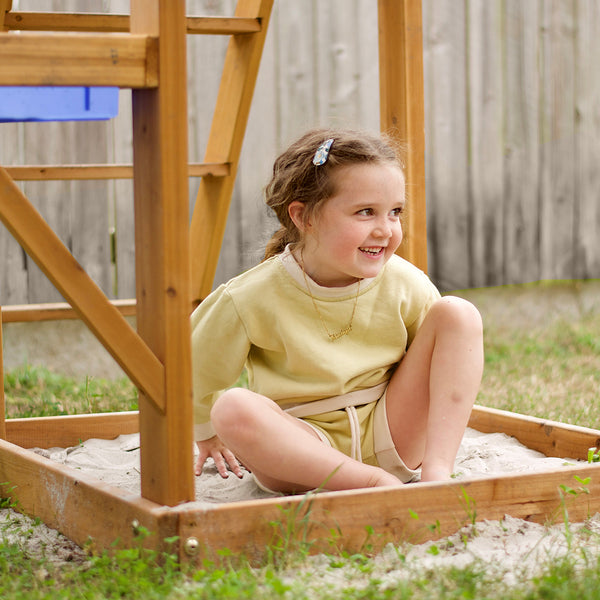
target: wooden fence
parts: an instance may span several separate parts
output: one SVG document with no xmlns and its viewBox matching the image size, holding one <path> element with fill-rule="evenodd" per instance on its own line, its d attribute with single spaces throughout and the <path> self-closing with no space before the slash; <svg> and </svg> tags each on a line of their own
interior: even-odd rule
<svg viewBox="0 0 600 600">
<path fill-rule="evenodd" d="M 590 0 L 423 0 L 429 269 L 432 279 L 445 290 L 553 279 L 600 277 L 600 63 L 600 2 Z M 262 204 L 262 191 L 275 156 L 293 138 L 313 125 L 332 124 L 378 129 L 379 114 L 376 0 L 276 0 L 251 114 L 216 282 L 223 281 L 258 262 L 274 224 Z M 20 184 L 71 251 L 111 298 L 132 298 L 135 291 L 132 181 L 119 179 L 104 181 L 27 181 Z M 121 92 L 119 116 L 109 122 L 0 124 L 0 164 L 130 163 L 131 159 L 130 92 Z M 202 162 L 227 39 L 216 36 L 188 36 L 190 162 Z M 51 302 L 61 297 L 4 228 L 0 227 L 0 304 Z M 82 12 L 128 13 L 127 0 L 13 0 L 13 10 L 75 10 Z M 187 2 L 189 15 L 233 14 L 234 0 L 193 0 Z M 198 180 L 190 177 L 190 204 L 194 201 Z"/>
</svg>

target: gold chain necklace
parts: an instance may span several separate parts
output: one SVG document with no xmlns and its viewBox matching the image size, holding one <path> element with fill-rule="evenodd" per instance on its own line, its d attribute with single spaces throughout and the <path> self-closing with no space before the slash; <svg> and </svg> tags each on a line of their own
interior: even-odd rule
<svg viewBox="0 0 600 600">
<path fill-rule="evenodd" d="M 315 310 L 326 333 L 330 341 L 335 341 L 348 334 L 352 331 L 352 326 L 360 291 L 360 278 L 357 283 L 357 290 L 350 319 L 347 325 L 337 332 L 331 333 L 328 328 L 321 313 L 318 308 L 316 301 L 311 291 L 304 267 L 304 263 L 302 258 L 301 263 L 301 268 L 306 286 Z"/>
</svg>

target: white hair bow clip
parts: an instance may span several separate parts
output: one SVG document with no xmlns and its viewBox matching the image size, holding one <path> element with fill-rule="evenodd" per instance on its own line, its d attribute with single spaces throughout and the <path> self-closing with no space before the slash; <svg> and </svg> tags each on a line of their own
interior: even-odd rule
<svg viewBox="0 0 600 600">
<path fill-rule="evenodd" d="M 314 156 L 312 161 L 315 166 L 320 166 L 326 163 L 328 159 L 330 150 L 334 141 L 333 137 L 323 142 L 318 148 Z"/>
</svg>

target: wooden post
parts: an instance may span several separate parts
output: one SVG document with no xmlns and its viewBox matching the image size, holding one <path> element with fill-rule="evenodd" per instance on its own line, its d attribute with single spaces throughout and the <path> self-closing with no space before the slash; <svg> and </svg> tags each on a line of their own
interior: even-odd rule
<svg viewBox="0 0 600 600">
<path fill-rule="evenodd" d="M 4 32 L 8 31 L 8 27 L 5 23 L 6 14 L 11 10 L 12 6 L 12 0 L 0 0 L 0 32 Z"/>
<path fill-rule="evenodd" d="M 421 0 L 378 0 L 380 97 L 380 118 L 381 130 L 390 135 L 407 148 L 405 171 L 408 194 L 408 207 L 404 228 L 404 240 L 399 250 L 399 254 L 423 270 L 427 271 L 427 232 L 425 190 L 425 153 L 422 12 Z"/>
<path fill-rule="evenodd" d="M 190 308 L 189 269 L 189 222 L 187 168 L 187 104 L 185 0 L 131 0 L 131 33 L 142 33 L 158 37 L 158 88 L 133 90 L 134 197 L 136 230 L 136 280 L 138 331 L 164 365 L 165 381 L 165 411 L 161 411 L 144 394 L 140 394 L 140 417 L 142 496 L 159 504 L 173 505 L 194 499 L 192 403 L 189 312 Z"/>
<path fill-rule="evenodd" d="M 215 112 L 212 123 L 204 162 L 229 163 L 231 175 L 224 177 L 205 176 L 201 180 L 191 223 L 191 235 L 192 299 L 196 304 L 210 293 L 212 286 L 224 234 L 243 140 L 271 12 L 273 0 L 238 0 L 235 17 L 258 17 L 261 23 L 261 31 L 257 33 L 231 37 L 228 47 Z"/>
<path fill-rule="evenodd" d="M 0 393 L 0 439 L 6 439 L 5 410 L 4 379 L 3 364 L 3 351 L 2 328 L 2 308 L 0 305 L 0 378 L 1 382 Z"/>
</svg>

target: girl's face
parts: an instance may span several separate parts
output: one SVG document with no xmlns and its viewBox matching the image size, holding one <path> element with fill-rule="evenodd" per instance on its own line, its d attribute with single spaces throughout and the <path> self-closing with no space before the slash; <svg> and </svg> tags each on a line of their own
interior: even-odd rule
<svg viewBox="0 0 600 600">
<path fill-rule="evenodd" d="M 405 204 L 405 183 L 403 174 L 399 168 L 385 164 L 361 164 L 338 168 L 332 175 L 335 191 L 306 226 L 299 225 L 303 231 L 304 243 L 302 254 L 305 271 L 314 281 L 323 286 L 332 287 L 346 286 L 360 279 L 375 277 L 399 246 L 402 240 L 402 231 L 400 217 Z M 302 214 L 304 206 L 300 201 L 290 204 L 290 214 L 298 226 L 298 221 L 294 217 Z"/>
</svg>

